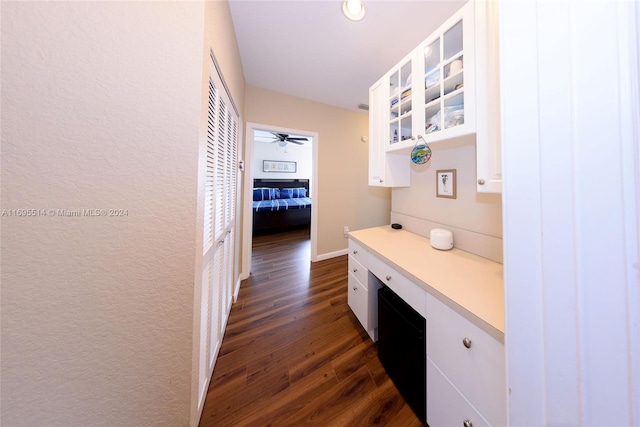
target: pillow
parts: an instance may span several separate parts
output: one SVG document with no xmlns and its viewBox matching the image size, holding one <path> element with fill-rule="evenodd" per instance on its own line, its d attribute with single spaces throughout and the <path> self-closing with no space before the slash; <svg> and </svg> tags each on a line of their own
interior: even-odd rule
<svg viewBox="0 0 640 427">
<path fill-rule="evenodd" d="M 307 197 L 306 196 L 306 192 L 307 192 L 306 188 L 303 187 L 299 188 L 284 188 L 280 189 L 280 198 L 286 199 Z"/>
<path fill-rule="evenodd" d="M 277 188 L 258 187 L 253 189 L 253 201 L 257 201 L 270 200 L 274 199 L 279 198 L 279 192 Z"/>
</svg>

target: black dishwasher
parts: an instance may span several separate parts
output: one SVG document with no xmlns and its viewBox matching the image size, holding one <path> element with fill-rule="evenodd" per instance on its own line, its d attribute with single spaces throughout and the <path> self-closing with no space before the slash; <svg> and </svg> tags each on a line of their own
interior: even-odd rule
<svg viewBox="0 0 640 427">
<path fill-rule="evenodd" d="M 421 420 L 426 421 L 426 319 L 423 317 L 390 289 L 386 286 L 382 286 L 378 291 L 378 356 L 387 373 L 405 400 Z"/>
</svg>

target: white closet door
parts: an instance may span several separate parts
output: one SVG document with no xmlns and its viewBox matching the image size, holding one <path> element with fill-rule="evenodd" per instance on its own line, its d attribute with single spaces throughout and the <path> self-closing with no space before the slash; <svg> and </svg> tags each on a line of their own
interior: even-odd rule
<svg viewBox="0 0 640 427">
<path fill-rule="evenodd" d="M 202 282 L 200 312 L 199 389 L 202 403 L 221 343 L 231 304 L 233 287 L 235 242 L 234 220 L 236 209 L 235 205 L 237 149 L 238 139 L 238 116 L 226 91 L 213 61 L 209 78 L 208 111 L 206 145 L 206 161 L 203 227 Z"/>
</svg>

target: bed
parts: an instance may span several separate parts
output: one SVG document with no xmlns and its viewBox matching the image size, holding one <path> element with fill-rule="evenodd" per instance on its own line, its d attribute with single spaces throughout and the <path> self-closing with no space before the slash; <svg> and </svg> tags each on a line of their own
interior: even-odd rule
<svg viewBox="0 0 640 427">
<path fill-rule="evenodd" d="M 309 179 L 254 179 L 253 194 L 253 232 L 274 231 L 291 227 L 309 226 L 311 221 L 311 207 L 312 201 L 309 196 Z"/>
</svg>

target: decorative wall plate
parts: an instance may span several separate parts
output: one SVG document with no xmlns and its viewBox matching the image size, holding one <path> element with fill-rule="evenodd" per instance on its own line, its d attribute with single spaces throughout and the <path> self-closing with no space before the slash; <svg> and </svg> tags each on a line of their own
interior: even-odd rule
<svg viewBox="0 0 640 427">
<path fill-rule="evenodd" d="M 411 153 L 411 159 L 413 163 L 418 164 L 423 164 L 427 163 L 430 159 L 432 154 L 432 151 L 428 145 L 425 143 L 423 144 L 416 145 L 413 149 Z"/>
</svg>

